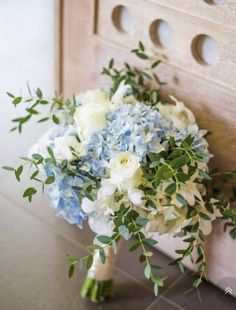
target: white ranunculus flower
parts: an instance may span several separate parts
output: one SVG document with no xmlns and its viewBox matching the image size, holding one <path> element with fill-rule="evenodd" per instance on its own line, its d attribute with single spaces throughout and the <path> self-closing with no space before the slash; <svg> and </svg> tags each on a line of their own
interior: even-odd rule
<svg viewBox="0 0 236 310">
<path fill-rule="evenodd" d="M 56 158 L 56 159 L 61 160 L 67 159 L 68 160 L 72 160 L 73 156 L 72 151 L 71 151 L 70 147 L 72 147 L 78 155 L 83 155 L 84 151 L 83 152 L 83 147 L 82 143 L 79 143 L 76 138 L 75 136 L 64 136 L 56 138 L 55 137 L 54 144 L 54 154 Z"/>
<path fill-rule="evenodd" d="M 194 115 L 184 104 L 183 102 L 178 101 L 175 97 L 171 96 L 170 97 L 175 103 L 175 105 L 171 104 L 169 104 L 163 105 L 162 103 L 158 103 L 158 108 L 161 115 L 163 115 L 172 120 L 175 127 L 180 130 L 184 130 L 188 125 L 196 122 Z"/>
<path fill-rule="evenodd" d="M 115 157 L 111 159 L 109 164 L 110 172 L 110 179 L 111 183 L 115 184 L 119 187 L 127 190 L 132 186 L 137 186 L 141 184 L 142 182 L 142 172 L 140 166 L 140 158 L 137 156 L 129 152 L 124 152 L 119 154 Z"/>
<path fill-rule="evenodd" d="M 76 124 L 79 136 L 81 140 L 85 140 L 89 138 L 93 132 L 103 128 L 106 126 L 106 114 L 112 109 L 112 105 L 109 100 L 108 94 L 105 92 L 98 89 L 97 90 L 91 91 L 86 92 L 82 100 L 82 105 L 77 108 L 74 115 L 74 119 Z"/>
<path fill-rule="evenodd" d="M 144 201 L 141 199 L 145 196 L 144 195 L 143 191 L 140 190 L 136 188 L 131 187 L 128 191 L 128 197 L 131 202 L 135 205 L 140 206 L 144 204 Z"/>
</svg>

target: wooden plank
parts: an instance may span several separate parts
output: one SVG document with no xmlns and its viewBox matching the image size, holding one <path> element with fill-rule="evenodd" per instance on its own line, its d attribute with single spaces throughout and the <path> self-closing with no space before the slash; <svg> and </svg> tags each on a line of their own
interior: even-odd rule
<svg viewBox="0 0 236 310">
<path fill-rule="evenodd" d="M 159 53 L 164 62 L 168 64 L 176 67 L 231 89 L 236 90 L 236 31 L 232 30 L 198 17 L 193 17 L 185 12 L 167 8 L 156 3 L 142 0 L 129 0 L 128 5 L 126 0 L 99 0 L 97 27 L 97 34 L 106 40 L 114 42 L 118 45 L 122 45 L 131 48 L 137 45 L 137 41 L 141 40 L 152 53 Z M 204 34 L 214 39 L 218 47 L 219 55 L 219 60 L 216 64 L 210 65 L 204 65 L 196 61 L 193 56 L 192 51 L 193 41 L 195 37 L 202 34 Z M 164 20 L 170 25 L 173 31 L 173 41 L 171 46 L 166 49 L 153 44 L 150 34 L 150 26 L 154 20 Z M 112 13 L 114 9 L 117 5 L 122 5 L 128 8 L 133 17 L 133 31 L 126 33 L 117 30 L 111 19 Z"/>
<path fill-rule="evenodd" d="M 55 41 L 54 46 L 54 59 L 55 57 L 54 68 L 55 68 L 54 73 L 55 88 L 59 94 L 63 92 L 62 78 L 63 74 L 62 67 L 63 69 L 63 0 L 55 0 L 54 5 L 54 10 L 55 12 L 54 17 L 55 21 L 54 26 L 55 27 L 54 34 L 55 32 L 54 41 Z"/>
</svg>

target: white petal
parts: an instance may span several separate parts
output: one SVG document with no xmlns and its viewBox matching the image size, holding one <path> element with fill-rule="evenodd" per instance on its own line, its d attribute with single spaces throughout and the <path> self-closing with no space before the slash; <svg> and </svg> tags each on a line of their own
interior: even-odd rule
<svg viewBox="0 0 236 310">
<path fill-rule="evenodd" d="M 91 230 L 97 234 L 111 236 L 113 232 L 114 225 L 109 216 L 105 216 L 105 215 L 98 213 L 93 214 L 95 215 L 90 216 L 88 222 L 91 229 Z"/>
<path fill-rule="evenodd" d="M 82 201 L 81 207 L 84 212 L 89 213 L 90 213 L 96 210 L 96 203 L 97 205 L 96 201 L 92 201 L 90 200 L 86 197 L 84 197 Z"/>
<path fill-rule="evenodd" d="M 101 187 L 98 192 L 98 197 L 99 199 L 109 197 L 107 196 L 112 196 L 116 190 L 116 185 L 111 183 L 110 180 L 104 179 L 103 179 L 101 183 Z"/>
<path fill-rule="evenodd" d="M 138 206 L 142 205 L 143 203 L 142 196 L 143 198 L 144 194 L 142 191 L 135 188 L 130 188 L 132 189 L 129 189 L 128 193 L 128 197 L 130 201 L 134 204 Z"/>
</svg>

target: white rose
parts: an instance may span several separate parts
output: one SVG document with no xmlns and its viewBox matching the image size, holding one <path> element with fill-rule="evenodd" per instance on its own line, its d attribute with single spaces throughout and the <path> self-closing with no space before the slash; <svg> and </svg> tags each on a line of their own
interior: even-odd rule
<svg viewBox="0 0 236 310">
<path fill-rule="evenodd" d="M 88 139 L 92 133 L 105 127 L 106 125 L 106 114 L 110 111 L 112 106 L 109 100 L 108 94 L 100 90 L 96 90 L 92 91 L 87 91 L 82 100 L 82 105 L 77 108 L 74 115 L 74 119 L 76 124 L 79 136 L 81 140 Z"/>
<path fill-rule="evenodd" d="M 71 146 L 79 156 L 83 154 L 83 148 L 82 144 L 78 142 L 75 136 L 63 136 L 61 137 L 55 138 L 54 143 L 54 148 L 53 148 L 56 159 L 61 160 L 67 159 L 68 160 L 72 160 L 73 156 L 72 152 L 70 148 Z"/>
<path fill-rule="evenodd" d="M 110 170 L 110 179 L 111 183 L 116 184 L 121 187 L 127 189 L 132 186 L 137 186 L 141 184 L 142 180 L 142 174 L 140 166 L 140 158 L 133 154 L 129 152 L 124 152 L 119 154 L 115 157 L 111 159 L 109 164 Z"/>
<path fill-rule="evenodd" d="M 130 188 L 128 191 L 128 197 L 131 202 L 135 205 L 140 206 L 144 204 L 144 201 L 141 199 L 145 196 L 144 195 L 143 191 L 140 190 L 136 188 Z"/>
<path fill-rule="evenodd" d="M 185 106 L 183 102 L 178 101 L 175 97 L 171 96 L 170 97 L 175 103 L 175 105 L 171 104 L 169 104 L 163 105 L 162 103 L 158 103 L 158 107 L 160 114 L 161 114 L 172 120 L 175 127 L 180 130 L 184 130 L 188 125 L 196 122 L 195 118 L 192 112 Z"/>
</svg>

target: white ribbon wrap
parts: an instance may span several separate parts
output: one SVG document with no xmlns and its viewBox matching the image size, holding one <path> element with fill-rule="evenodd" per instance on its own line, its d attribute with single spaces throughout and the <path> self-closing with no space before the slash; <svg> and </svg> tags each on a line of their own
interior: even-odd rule
<svg viewBox="0 0 236 310">
<path fill-rule="evenodd" d="M 114 253 L 111 246 L 102 244 L 95 239 L 93 243 L 103 246 L 104 252 L 105 250 L 106 259 L 104 264 L 101 262 L 99 254 L 99 250 L 95 250 L 93 258 L 93 263 L 89 270 L 88 271 L 87 277 L 90 278 L 102 281 L 111 280 L 113 277 L 113 271 L 117 255 L 115 254 Z M 120 241 L 119 240 L 118 248 L 118 250 L 120 245 Z"/>
</svg>

